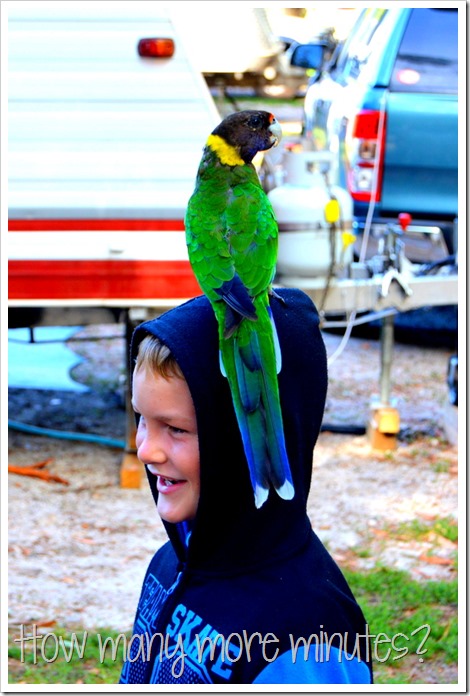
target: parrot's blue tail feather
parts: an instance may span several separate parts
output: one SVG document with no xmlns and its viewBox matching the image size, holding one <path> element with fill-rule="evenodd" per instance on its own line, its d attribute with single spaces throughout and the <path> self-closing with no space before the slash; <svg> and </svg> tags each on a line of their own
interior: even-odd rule
<svg viewBox="0 0 470 696">
<path fill-rule="evenodd" d="M 264 406 L 265 424 L 271 470 L 271 480 L 280 497 L 290 500 L 294 495 L 294 488 L 286 448 L 284 436 L 282 416 L 279 399 L 279 395 L 276 378 L 272 379 L 270 375 L 266 370 L 261 370 L 262 394 L 261 398 Z"/>
<path fill-rule="evenodd" d="M 246 349 L 240 349 L 237 345 L 235 348 L 235 364 L 240 396 L 241 404 L 244 410 L 248 415 L 260 409 L 261 387 L 259 376 L 259 367 L 256 366 L 256 361 L 251 359 L 250 351 Z"/>
<path fill-rule="evenodd" d="M 255 496 L 255 503 L 258 508 L 266 501 L 271 484 L 283 499 L 291 499 L 294 495 L 294 488 L 285 443 L 276 372 L 273 364 L 271 371 L 266 364 L 266 360 L 273 359 L 273 345 L 268 341 L 268 347 L 262 352 L 256 327 L 250 323 L 248 333 L 244 335 L 244 340 L 239 341 L 236 335 L 230 342 L 233 349 L 233 359 L 236 375 L 236 385 L 231 385 L 232 393 L 237 393 L 234 403 Z M 226 375 L 227 371 L 223 367 L 222 372 Z"/>
</svg>

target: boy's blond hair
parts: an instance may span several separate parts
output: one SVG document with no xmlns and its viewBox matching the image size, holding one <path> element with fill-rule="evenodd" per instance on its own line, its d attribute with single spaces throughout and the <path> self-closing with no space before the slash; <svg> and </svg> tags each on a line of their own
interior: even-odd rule
<svg viewBox="0 0 470 696">
<path fill-rule="evenodd" d="M 164 344 L 155 336 L 148 334 L 142 341 L 139 346 L 135 367 L 136 371 L 143 367 L 167 379 L 174 376 L 184 379 L 184 376 L 179 365 L 168 347 Z"/>
</svg>

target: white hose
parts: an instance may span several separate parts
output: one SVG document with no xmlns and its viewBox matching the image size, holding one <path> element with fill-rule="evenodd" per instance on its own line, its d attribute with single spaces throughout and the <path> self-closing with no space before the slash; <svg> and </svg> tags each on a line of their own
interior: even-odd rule
<svg viewBox="0 0 470 696">
<path fill-rule="evenodd" d="M 359 258 L 360 263 L 364 262 L 376 201 L 379 165 L 381 160 L 383 143 L 382 138 L 385 120 L 387 90 L 382 97 L 379 116 L 379 120 L 377 138 L 378 148 L 373 170 L 373 182 L 371 200 L 369 205 L 365 223 Z M 353 310 L 350 315 L 348 323 L 345 332 L 339 345 L 334 352 L 328 359 L 328 368 L 341 356 L 349 340 L 355 322 L 357 311 Z"/>
</svg>

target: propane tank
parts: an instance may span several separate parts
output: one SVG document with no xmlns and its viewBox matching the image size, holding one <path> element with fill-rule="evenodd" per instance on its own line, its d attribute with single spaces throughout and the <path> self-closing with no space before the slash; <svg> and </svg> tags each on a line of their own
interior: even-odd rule
<svg viewBox="0 0 470 696">
<path fill-rule="evenodd" d="M 336 185 L 328 186 L 321 167 L 327 171 L 332 161 L 332 154 L 325 152 L 301 151 L 300 152 L 285 150 L 282 161 L 284 176 L 283 184 L 271 190 L 268 195 L 273 207 L 279 228 L 279 243 L 277 267 L 278 274 L 308 277 L 326 276 L 330 271 L 334 261 L 335 270 L 352 262 L 352 242 L 355 238 L 352 234 L 352 200 L 347 191 Z M 334 208 L 337 212 L 337 217 L 331 212 Z"/>
</svg>

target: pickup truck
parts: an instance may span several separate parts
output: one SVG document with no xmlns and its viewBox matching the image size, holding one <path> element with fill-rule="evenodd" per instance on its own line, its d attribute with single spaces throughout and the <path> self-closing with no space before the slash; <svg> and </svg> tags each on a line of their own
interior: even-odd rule
<svg viewBox="0 0 470 696">
<path fill-rule="evenodd" d="M 455 251 L 455 233 L 458 214 L 457 178 L 458 158 L 458 10 L 426 8 L 369 8 L 361 12 L 346 41 L 338 45 L 330 60 L 323 63 L 316 44 L 299 45 L 291 61 L 316 70 L 307 91 L 304 103 L 304 135 L 315 150 L 326 149 L 336 154 L 334 175 L 338 184 L 348 189 L 354 201 L 354 225 L 356 232 L 362 233 L 368 219 L 372 219 L 371 252 L 376 228 L 396 219 L 400 212 L 410 213 L 413 219 L 405 238 L 407 256 L 414 262 L 436 261 Z"/>
<path fill-rule="evenodd" d="M 403 236 L 405 254 L 412 263 L 428 266 L 453 263 L 457 248 L 458 191 L 458 8 L 408 8 L 391 6 L 387 8 L 369 7 L 361 12 L 346 40 L 338 44 L 329 59 L 324 45 L 317 42 L 298 46 L 292 56 L 292 64 L 315 70 L 304 100 L 303 136 L 309 148 L 333 152 L 332 181 L 349 191 L 353 201 L 353 230 L 357 236 L 355 248 L 357 258 L 370 258 L 377 250 L 377 239 L 388 223 L 396 221 L 399 214 L 406 211 L 413 219 Z M 457 307 L 451 306 L 445 322 L 449 329 L 449 317 L 455 331 L 457 322 Z M 404 314 L 396 323 L 406 323 L 407 318 Z M 439 308 L 439 315 L 443 316 L 444 308 Z"/>
</svg>

